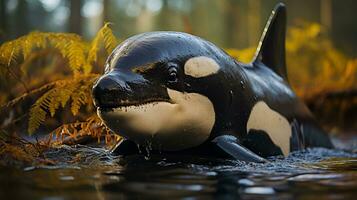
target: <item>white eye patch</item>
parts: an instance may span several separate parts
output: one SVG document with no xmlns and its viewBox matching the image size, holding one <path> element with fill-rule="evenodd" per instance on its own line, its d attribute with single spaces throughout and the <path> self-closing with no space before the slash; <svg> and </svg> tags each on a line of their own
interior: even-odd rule
<svg viewBox="0 0 357 200">
<path fill-rule="evenodd" d="M 247 133 L 250 129 L 261 130 L 266 132 L 274 143 L 276 145 L 281 148 L 282 151 L 285 157 L 290 153 L 290 138 L 292 134 L 292 130 L 291 129 L 290 124 L 286 118 L 277 112 L 268 107 L 267 103 L 260 101 L 254 105 L 250 114 L 247 124 Z"/>
<path fill-rule="evenodd" d="M 218 72 L 220 68 L 218 64 L 214 59 L 208 57 L 202 56 L 198 56 L 200 57 L 195 57 L 191 58 L 186 62 L 184 66 L 184 70 L 185 74 L 196 78 L 204 77 L 209 75 L 214 74 Z"/>
</svg>

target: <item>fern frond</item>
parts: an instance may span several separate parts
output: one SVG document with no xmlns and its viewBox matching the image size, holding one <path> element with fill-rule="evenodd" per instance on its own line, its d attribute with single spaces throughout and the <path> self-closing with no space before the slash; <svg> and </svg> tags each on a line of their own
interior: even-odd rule
<svg viewBox="0 0 357 200">
<path fill-rule="evenodd" d="M 55 115 L 56 111 L 59 107 L 61 104 L 65 104 L 68 100 L 70 96 L 66 95 L 66 92 L 61 92 L 66 90 L 63 85 L 59 87 L 56 87 L 50 90 L 40 97 L 31 108 L 30 110 L 30 114 L 28 130 L 31 135 L 44 121 L 45 121 L 47 112 L 48 111 L 52 117 Z M 66 89 L 70 85 L 69 81 L 66 85 L 65 83 Z"/>
<path fill-rule="evenodd" d="M 59 81 L 48 91 L 39 98 L 30 109 L 30 115 L 28 127 L 28 132 L 31 134 L 44 122 L 48 112 L 52 118 L 60 107 L 60 106 L 64 107 L 71 100 L 71 110 L 73 115 L 77 115 L 79 110 L 81 106 L 86 104 L 91 97 L 90 94 L 92 85 L 99 75 L 97 74 L 90 74 L 88 75 L 79 75 L 74 79 L 63 80 Z"/>
<path fill-rule="evenodd" d="M 87 62 L 86 64 L 87 45 L 78 35 L 67 33 L 57 33 L 37 32 L 33 32 L 15 40 L 5 43 L 0 46 L 0 64 L 3 65 L 8 66 L 17 59 L 16 58 L 22 55 L 25 60 L 26 60 L 34 49 L 38 49 L 49 48 L 53 47 L 60 51 L 60 52 L 63 57 L 68 59 L 69 66 L 74 73 L 80 72 L 84 67 L 88 67 Z"/>
<path fill-rule="evenodd" d="M 48 97 L 48 95 L 42 95 L 44 96 L 40 97 L 32 107 L 30 111 L 30 114 L 28 128 L 28 132 L 31 134 L 45 121 L 47 112 L 41 106 L 43 101 L 44 103 Z"/>
<path fill-rule="evenodd" d="M 88 53 L 88 63 L 92 63 L 97 61 L 97 54 L 100 48 L 100 44 L 102 35 L 100 31 L 99 31 L 95 37 L 92 41 L 91 46 Z"/>
<path fill-rule="evenodd" d="M 73 115 L 77 115 L 79 110 L 81 106 L 86 104 L 88 98 L 89 100 L 90 98 L 90 88 L 88 85 L 84 85 L 80 87 L 79 87 L 77 91 L 71 97 L 72 102 L 71 105 L 71 111 Z"/>
<path fill-rule="evenodd" d="M 0 66 L 9 66 L 22 56 L 24 60 L 27 60 L 33 51 L 38 49 L 51 48 L 57 49 L 63 57 L 67 59 L 70 68 L 74 74 L 82 73 L 89 74 L 92 69 L 92 63 L 97 61 L 97 53 L 103 45 L 108 55 L 117 46 L 117 40 L 109 26 L 111 23 L 106 23 L 98 32 L 96 36 L 93 40 L 90 46 L 79 36 L 75 34 L 65 33 L 33 32 L 27 35 L 20 37 L 19 38 L 5 43 L 0 46 Z"/>
<path fill-rule="evenodd" d="M 80 109 L 84 105 L 89 105 L 87 108 L 91 109 L 91 88 L 94 81 L 99 75 L 95 74 L 91 74 L 92 67 L 92 63 L 97 61 L 97 52 L 103 47 L 108 54 L 114 49 L 117 44 L 117 40 L 111 30 L 108 22 L 100 30 L 95 38 L 89 46 L 79 35 L 67 33 L 56 33 L 34 32 L 9 42 L 0 45 L 0 73 L 8 73 L 16 60 L 22 61 L 23 60 L 31 62 L 37 58 L 33 52 L 41 49 L 59 54 L 68 61 L 68 65 L 74 75 L 69 80 L 61 80 L 55 83 L 51 83 L 40 88 L 38 91 L 45 92 L 32 106 L 29 112 L 28 130 L 31 135 L 40 125 L 44 123 L 47 117 L 55 115 L 57 110 L 64 107 L 70 102 L 70 109 L 73 115 L 77 115 Z M 12 101 L 9 105 L 13 105 L 22 99 L 27 98 L 32 92 L 28 93 Z M 29 64 L 25 61 L 24 64 L 19 66 L 22 73 L 26 73 L 25 70 Z M 45 56 L 49 54 L 42 54 Z"/>
<path fill-rule="evenodd" d="M 75 140 L 81 137 L 92 136 L 90 137 L 97 138 L 98 142 L 100 142 L 101 138 L 104 138 L 107 145 L 114 145 L 123 138 L 119 137 L 121 136 L 115 134 L 106 127 L 104 125 L 97 115 L 93 115 L 93 116 L 88 117 L 85 121 L 66 124 L 64 124 L 53 131 L 52 133 L 54 133 L 58 141 L 59 138 L 62 142 L 66 143 L 75 144 Z"/>
<path fill-rule="evenodd" d="M 24 38 L 21 44 L 22 48 L 23 56 L 24 56 L 24 60 L 26 60 L 30 54 L 32 50 L 33 46 L 31 42 L 32 36 L 31 38 L 31 33 L 28 37 Z"/>
<path fill-rule="evenodd" d="M 9 66 L 18 57 L 22 54 L 25 60 L 30 54 L 31 52 L 34 48 L 45 48 L 46 46 L 46 36 L 48 33 L 33 32 L 29 34 L 18 38 L 18 39 L 7 42 L 0 46 L 0 60 L 3 65 L 5 63 Z"/>
<path fill-rule="evenodd" d="M 86 45 L 81 39 L 81 38 L 76 35 L 72 34 L 63 34 L 65 33 L 54 34 L 52 33 L 49 38 L 49 42 L 57 49 L 59 50 L 62 56 L 68 59 L 69 66 L 74 73 L 79 73 L 86 64 L 85 56 L 86 52 Z"/>
<path fill-rule="evenodd" d="M 12 62 L 16 61 L 16 60 L 20 53 L 20 47 L 19 43 L 21 43 L 17 40 L 13 40 L 15 41 L 10 41 L 5 43 L 0 46 L 0 65 L 6 66 L 10 66 Z"/>
<path fill-rule="evenodd" d="M 63 85 L 65 83 L 62 83 L 68 80 L 58 80 L 44 85 L 40 87 L 23 94 L 23 95 L 20 96 L 0 106 L 0 108 L 7 107 L 11 107 L 24 100 L 28 98 L 33 98 L 33 95 L 35 95 L 42 92 L 46 90 L 48 90 L 54 87 L 59 85 Z"/>
<path fill-rule="evenodd" d="M 91 92 L 93 85 L 93 84 L 97 78 L 98 77 L 93 77 L 85 81 L 79 81 L 79 86 L 76 90 L 76 92 L 72 94 L 71 99 L 72 100 L 71 107 L 71 111 L 74 116 L 78 114 L 78 112 L 81 107 L 81 106 L 91 104 L 92 101 Z"/>
<path fill-rule="evenodd" d="M 114 49 L 117 45 L 117 40 L 112 31 L 110 27 L 108 26 L 111 24 L 107 22 L 101 30 L 102 32 L 104 44 L 106 50 L 109 55 Z"/>
<path fill-rule="evenodd" d="M 60 101 L 60 105 L 61 103 L 62 108 L 64 108 L 66 104 L 69 100 L 74 91 L 75 91 L 76 87 L 65 87 L 67 88 L 63 88 L 63 90 L 59 93 L 61 93 L 60 96 L 61 96 Z"/>
<path fill-rule="evenodd" d="M 97 60 L 97 54 L 100 49 L 102 44 L 103 44 L 107 54 L 110 54 L 112 51 L 116 46 L 118 42 L 110 27 L 110 23 L 105 23 L 105 25 L 100 29 L 95 37 L 92 42 L 88 54 L 88 63 L 96 62 Z"/>
</svg>

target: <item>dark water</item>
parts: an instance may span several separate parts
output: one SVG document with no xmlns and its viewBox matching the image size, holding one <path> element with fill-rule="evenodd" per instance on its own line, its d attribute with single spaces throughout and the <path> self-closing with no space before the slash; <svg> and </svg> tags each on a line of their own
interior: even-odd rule
<svg viewBox="0 0 357 200">
<path fill-rule="evenodd" d="M 330 150 L 317 148 L 293 153 L 288 158 L 270 158 L 271 163 L 259 164 L 228 160 L 213 160 L 201 158 L 183 157 L 151 156 L 150 160 L 146 160 L 143 156 L 134 156 L 126 158 L 114 157 L 101 148 L 90 148 L 85 146 L 69 147 L 64 147 L 47 152 L 47 157 L 58 159 L 58 164 L 50 166 L 27 167 L 23 169 L 1 168 L 0 175 L 0 199 L 39 199 L 50 200 L 73 199 L 140 199 L 144 198 L 155 199 L 173 199 L 177 198 L 194 199 L 256 199 L 260 198 L 269 199 L 357 199 L 357 154 L 339 150 Z"/>
</svg>

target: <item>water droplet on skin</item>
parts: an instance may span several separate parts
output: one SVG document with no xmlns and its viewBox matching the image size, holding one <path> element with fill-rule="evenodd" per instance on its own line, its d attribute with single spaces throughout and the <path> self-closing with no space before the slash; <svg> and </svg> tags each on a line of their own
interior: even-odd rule
<svg viewBox="0 0 357 200">
<path fill-rule="evenodd" d="M 137 146 L 139 154 L 143 153 L 142 152 L 139 144 L 137 144 Z"/>
<path fill-rule="evenodd" d="M 146 143 L 145 146 L 145 155 L 144 156 L 145 160 L 149 160 L 150 158 L 150 154 L 152 150 L 152 142 L 148 140 L 149 141 L 144 142 Z"/>
<path fill-rule="evenodd" d="M 250 194 L 274 194 L 275 192 L 273 188 L 269 187 L 249 187 L 245 189 L 244 192 Z"/>
<path fill-rule="evenodd" d="M 240 81 L 240 84 L 243 89 L 245 89 L 245 85 L 244 81 Z"/>
<path fill-rule="evenodd" d="M 232 105 L 233 101 L 233 92 L 231 89 L 229 92 L 229 98 L 230 96 L 229 101 L 229 105 Z"/>
<path fill-rule="evenodd" d="M 254 182 L 248 179 L 240 179 L 238 182 L 238 184 L 246 186 L 253 186 L 254 184 Z"/>
<path fill-rule="evenodd" d="M 159 154 L 162 154 L 162 144 L 159 144 L 158 149 Z"/>
<path fill-rule="evenodd" d="M 147 147 L 145 148 L 146 152 L 144 156 L 145 160 L 150 160 L 150 151 Z"/>
<path fill-rule="evenodd" d="M 70 181 L 74 180 L 74 177 L 72 176 L 63 176 L 59 178 L 60 180 L 65 181 Z"/>
</svg>

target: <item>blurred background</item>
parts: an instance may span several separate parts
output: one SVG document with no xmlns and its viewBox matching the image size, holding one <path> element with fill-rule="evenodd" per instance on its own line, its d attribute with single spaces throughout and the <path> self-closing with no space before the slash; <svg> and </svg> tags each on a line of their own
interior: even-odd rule
<svg viewBox="0 0 357 200">
<path fill-rule="evenodd" d="M 189 32 L 209 40 L 223 48 L 236 48 L 240 49 L 257 45 L 258 40 L 268 17 L 272 9 L 279 0 L 222 0 L 218 1 L 206 0 L 84 0 L 0 0 L 0 43 L 15 38 L 34 30 L 56 32 L 73 32 L 82 35 L 88 39 L 92 38 L 105 22 L 112 22 L 115 35 L 119 38 L 123 39 L 137 33 L 156 30 L 172 30 Z M 357 57 L 357 27 L 355 23 L 357 18 L 357 1 L 353 0 L 284 0 L 288 8 L 288 24 L 293 25 L 300 21 L 318 22 L 332 40 L 333 44 L 344 53 L 352 57 Z"/>
</svg>

